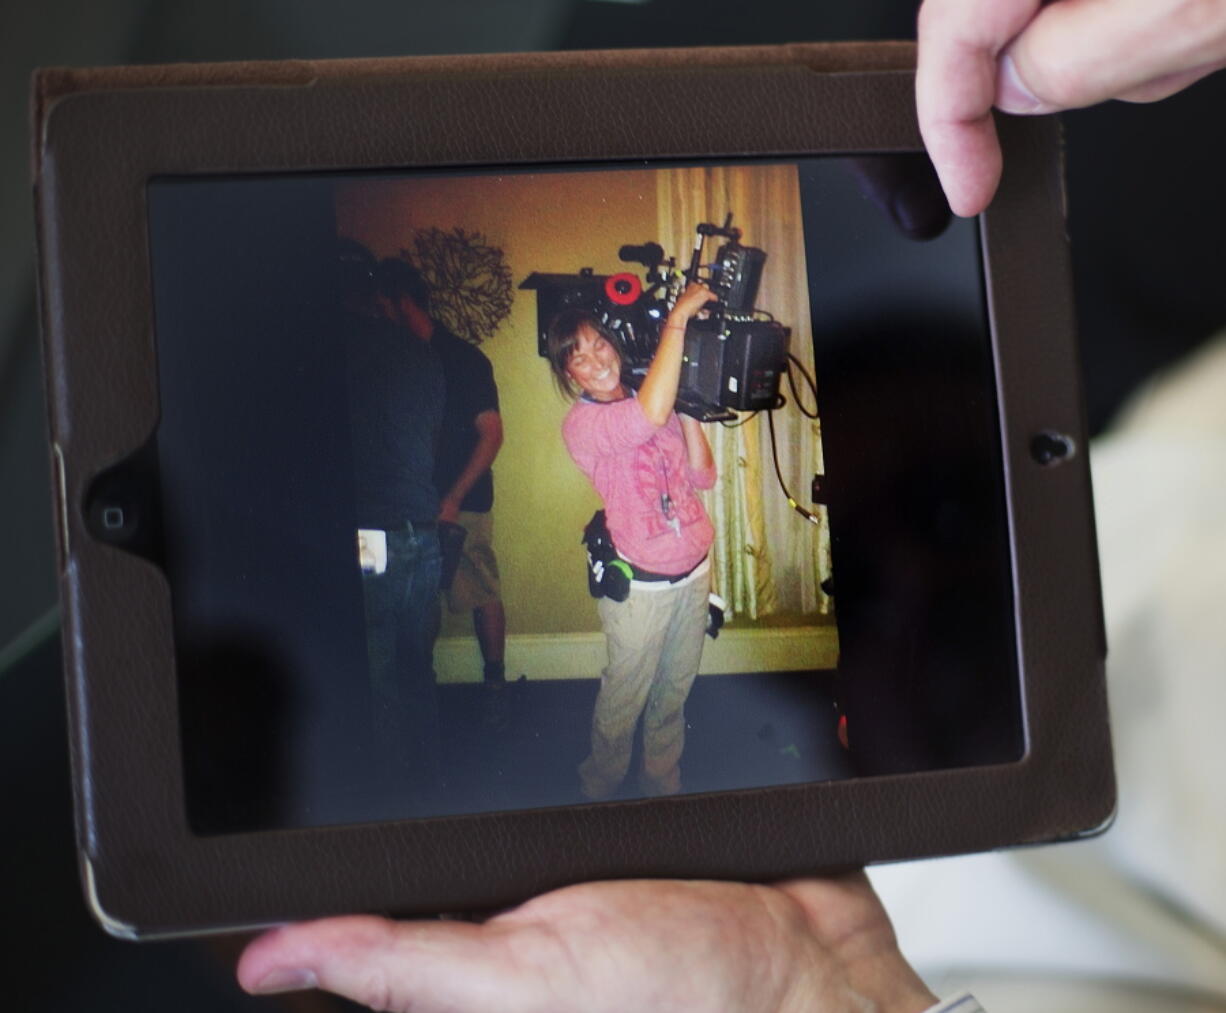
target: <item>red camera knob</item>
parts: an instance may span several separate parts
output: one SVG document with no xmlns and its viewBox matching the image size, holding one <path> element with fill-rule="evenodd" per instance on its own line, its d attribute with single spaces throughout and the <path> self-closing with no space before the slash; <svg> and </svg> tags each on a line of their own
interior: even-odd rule
<svg viewBox="0 0 1226 1013">
<path fill-rule="evenodd" d="M 610 301 L 617 305 L 630 305 L 637 301 L 642 293 L 642 286 L 638 276 L 628 272 L 623 272 L 608 277 L 604 284 L 605 294 Z"/>
</svg>

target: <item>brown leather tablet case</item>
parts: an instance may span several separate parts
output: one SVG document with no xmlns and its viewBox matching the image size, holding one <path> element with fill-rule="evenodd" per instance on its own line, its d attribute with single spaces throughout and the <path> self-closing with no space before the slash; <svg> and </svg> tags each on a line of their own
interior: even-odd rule
<svg viewBox="0 0 1226 1013">
<path fill-rule="evenodd" d="M 620 804 L 391 823 L 201 837 L 191 834 L 184 815 L 170 596 L 155 566 L 93 540 L 80 511 L 91 478 L 147 441 L 160 417 L 144 185 L 152 176 L 697 159 L 709 157 L 912 151 L 922 148 L 912 109 L 913 47 L 900 43 L 117 68 L 39 71 L 33 80 L 33 168 L 40 249 L 40 281 L 78 834 L 85 889 L 100 920 L 118 936 L 156 935 L 357 911 L 416 913 L 495 908 L 565 883 L 627 875 L 770 879 L 853 865 L 1072 837 L 1103 826 L 1115 806 L 1102 670 L 1104 651 L 1086 455 L 1036 476 L 1029 445 L 1036 431 L 1054 428 L 1084 442 L 1063 224 L 1058 128 L 1048 121 L 1001 120 L 1007 168 L 1000 195 L 982 223 L 1009 490 L 1027 750 L 1019 763 Z M 700 114 L 679 117 L 656 112 L 659 96 L 718 95 Z"/>
</svg>

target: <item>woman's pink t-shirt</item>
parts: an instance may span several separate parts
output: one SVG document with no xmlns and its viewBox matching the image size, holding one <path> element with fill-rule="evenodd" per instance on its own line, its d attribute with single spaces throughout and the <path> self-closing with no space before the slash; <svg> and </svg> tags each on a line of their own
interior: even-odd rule
<svg viewBox="0 0 1226 1013">
<path fill-rule="evenodd" d="M 674 412 L 663 427 L 654 426 L 646 417 L 636 397 L 611 402 L 577 401 L 564 419 L 562 435 L 570 456 L 591 482 L 604 503 L 609 531 L 619 555 L 645 570 L 668 575 L 684 574 L 696 566 L 709 551 L 714 535 L 712 524 L 695 490 L 712 488 L 716 478 L 715 466 L 700 471 L 690 468 L 680 422 Z"/>
</svg>

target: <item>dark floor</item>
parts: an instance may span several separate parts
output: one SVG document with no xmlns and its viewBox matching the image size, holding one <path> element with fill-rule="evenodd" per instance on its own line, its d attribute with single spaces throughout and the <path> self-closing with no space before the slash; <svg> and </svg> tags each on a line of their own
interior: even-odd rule
<svg viewBox="0 0 1226 1013">
<path fill-rule="evenodd" d="M 351 776 L 342 779 L 326 797 L 315 799 L 310 816 L 288 818 L 307 824 L 528 809 L 582 803 L 576 769 L 588 751 L 591 717 L 599 683 L 593 679 L 512 682 L 494 692 L 477 683 L 439 686 L 443 791 L 426 803 L 400 797 L 365 774 L 356 756 Z M 829 689 L 829 673 L 803 672 L 701 676 L 697 681 L 686 705 L 687 735 L 682 767 L 684 792 L 712 792 L 833 779 L 852 775 L 845 754 L 834 736 L 837 719 Z M 615 800 L 639 797 L 635 777 L 642 742 L 636 741 L 630 774 Z"/>
<path fill-rule="evenodd" d="M 705 676 L 697 680 L 686 706 L 687 739 L 683 762 L 684 792 L 707 792 L 830 779 L 848 775 L 844 754 L 834 738 L 836 716 L 827 687 L 828 678 L 820 673 L 779 673 L 763 675 Z M 489 731 L 480 726 L 452 740 L 446 767 L 453 772 L 457 805 L 469 810 L 494 807 L 512 809 L 581 802 L 575 769 L 588 751 L 591 716 L 598 686 L 596 679 L 513 684 L 497 693 L 494 705 L 505 713 L 505 728 Z M 487 712 L 489 694 L 483 686 L 461 685 L 442 687 L 443 721 L 459 728 L 473 725 L 473 718 Z M 638 758 L 637 751 L 620 798 L 637 797 L 634 776 Z"/>
</svg>

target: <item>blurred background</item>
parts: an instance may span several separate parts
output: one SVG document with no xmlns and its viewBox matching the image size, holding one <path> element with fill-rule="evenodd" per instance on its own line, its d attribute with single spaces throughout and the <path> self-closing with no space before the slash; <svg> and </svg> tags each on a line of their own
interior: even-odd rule
<svg viewBox="0 0 1226 1013">
<path fill-rule="evenodd" d="M 1110 666 L 1122 813 L 1114 831 L 1094 843 L 894 867 L 875 874 L 907 950 L 939 992 L 970 983 L 990 1010 L 1222 1010 L 1226 1008 L 1226 844 L 1222 782 L 1226 756 L 1212 722 L 1226 712 L 1226 645 L 1219 617 L 1226 602 L 1226 417 L 1226 357 L 1209 340 L 1226 322 L 1226 187 L 1222 186 L 1226 76 L 1222 72 L 1155 106 L 1112 104 L 1066 115 L 1069 222 L 1090 426 L 1102 438 L 1093 453 L 1111 657 Z M 10 915 L 9 972 L 0 983 L 0 1005 L 13 1010 L 326 1010 L 346 1007 L 322 996 L 250 1000 L 232 983 L 236 940 L 131 945 L 110 940 L 90 920 L 80 898 L 72 838 L 42 384 L 34 290 L 34 243 L 28 167 L 27 81 L 34 66 L 212 61 L 914 38 L 914 0 L 830 2 L 695 0 L 348 0 L 214 0 L 46 0 L 35 6 L 7 0 L 0 44 L 0 385 L 0 739 L 5 861 L 0 907 Z M 1162 373 L 1194 351 L 1201 357 L 1171 377 Z M 704 105 L 697 95 L 676 97 L 678 104 Z"/>
</svg>

